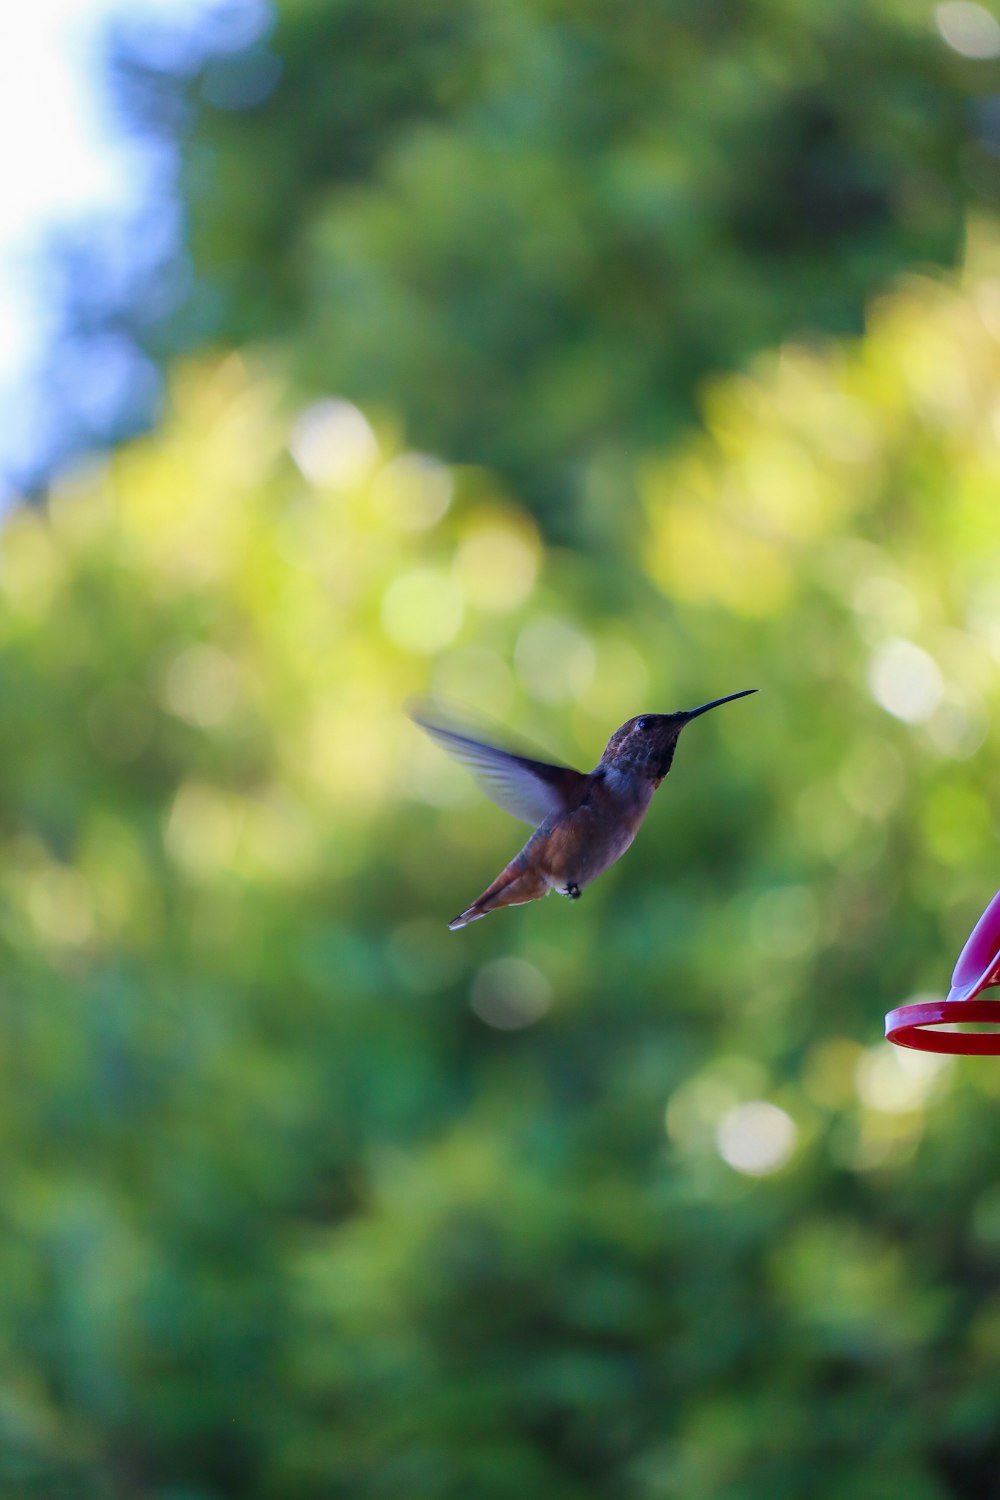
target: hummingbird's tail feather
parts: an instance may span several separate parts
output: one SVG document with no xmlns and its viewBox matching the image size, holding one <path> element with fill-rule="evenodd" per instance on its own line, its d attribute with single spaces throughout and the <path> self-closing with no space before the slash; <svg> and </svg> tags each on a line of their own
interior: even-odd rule
<svg viewBox="0 0 1000 1500">
<path fill-rule="evenodd" d="M 456 931 L 468 925 L 472 922 L 488 914 L 490 908 L 482 908 L 477 901 L 448 923 L 449 930 Z"/>
<path fill-rule="evenodd" d="M 506 867 L 491 885 L 465 910 L 449 922 L 449 930 L 457 930 L 505 906 L 523 904 L 540 898 L 548 894 L 550 886 L 538 870 L 525 870 L 514 861 Z"/>
</svg>

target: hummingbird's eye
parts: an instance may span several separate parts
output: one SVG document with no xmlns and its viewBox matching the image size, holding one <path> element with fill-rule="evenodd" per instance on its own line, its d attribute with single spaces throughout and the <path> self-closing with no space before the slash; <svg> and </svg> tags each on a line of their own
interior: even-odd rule
<svg viewBox="0 0 1000 1500">
<path fill-rule="evenodd" d="M 653 721 L 650 716 L 643 716 L 638 719 L 636 727 L 639 731 L 647 731 L 652 727 Z"/>
</svg>

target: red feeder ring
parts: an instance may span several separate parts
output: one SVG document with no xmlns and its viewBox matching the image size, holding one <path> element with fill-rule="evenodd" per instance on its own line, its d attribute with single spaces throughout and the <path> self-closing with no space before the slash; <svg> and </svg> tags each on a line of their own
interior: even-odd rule
<svg viewBox="0 0 1000 1500">
<path fill-rule="evenodd" d="M 952 986 L 947 999 L 910 1003 L 890 1011 L 885 1018 L 886 1039 L 902 1046 L 930 1052 L 969 1055 L 1000 1055 L 1000 1032 L 968 1032 L 927 1029 L 944 1024 L 967 1023 L 992 1023 L 1000 1026 L 1000 999 L 984 998 L 981 991 L 1000 984 L 1000 895 L 999 891 L 983 913 L 962 950 L 952 976 Z"/>
</svg>

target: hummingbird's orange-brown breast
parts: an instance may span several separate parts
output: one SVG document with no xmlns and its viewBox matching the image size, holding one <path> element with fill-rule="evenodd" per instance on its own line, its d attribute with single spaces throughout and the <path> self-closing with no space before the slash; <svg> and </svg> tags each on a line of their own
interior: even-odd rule
<svg viewBox="0 0 1000 1500">
<path fill-rule="evenodd" d="M 574 884 L 581 890 L 617 860 L 630 846 L 646 813 L 654 788 L 650 782 L 637 786 L 606 771 L 593 775 L 587 797 L 571 812 L 546 820 L 523 850 L 528 862 L 540 868 L 548 882 L 558 890 Z"/>
</svg>

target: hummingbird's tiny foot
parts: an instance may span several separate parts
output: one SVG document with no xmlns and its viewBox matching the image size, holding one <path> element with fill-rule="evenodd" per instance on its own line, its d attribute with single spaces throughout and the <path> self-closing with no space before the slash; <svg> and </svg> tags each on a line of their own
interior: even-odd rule
<svg viewBox="0 0 1000 1500">
<path fill-rule="evenodd" d="M 576 882 L 568 882 L 565 888 L 565 893 L 571 900 L 575 900 L 579 899 L 581 892 L 580 888 Z"/>
</svg>

